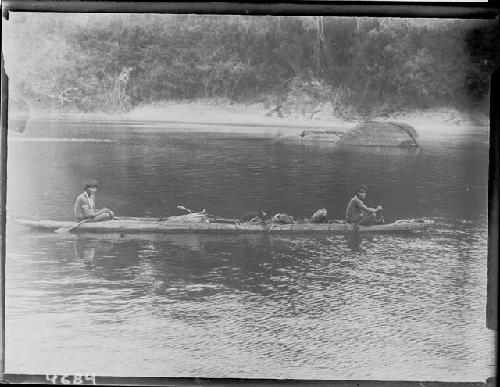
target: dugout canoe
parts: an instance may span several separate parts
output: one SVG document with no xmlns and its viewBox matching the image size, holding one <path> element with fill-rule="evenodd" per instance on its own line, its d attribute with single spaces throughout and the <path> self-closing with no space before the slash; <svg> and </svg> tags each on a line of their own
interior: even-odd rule
<svg viewBox="0 0 500 387">
<path fill-rule="evenodd" d="M 266 224 L 268 225 L 245 223 L 241 224 L 196 222 L 182 222 L 160 221 L 156 218 L 122 218 L 115 220 L 92 223 L 86 223 L 71 230 L 72 233 L 84 232 L 89 233 L 119 233 L 162 234 L 185 233 L 212 233 L 216 234 L 229 233 L 321 233 L 327 234 L 348 233 L 353 231 L 353 225 L 344 223 L 315 224 L 311 223 L 281 224 Z M 359 226 L 359 233 L 406 233 L 430 228 L 434 222 L 430 220 L 401 220 L 391 223 L 369 226 Z M 54 231 L 61 228 L 67 228 L 72 226 L 76 223 L 65 221 L 15 219 L 18 224 L 37 230 Z"/>
</svg>

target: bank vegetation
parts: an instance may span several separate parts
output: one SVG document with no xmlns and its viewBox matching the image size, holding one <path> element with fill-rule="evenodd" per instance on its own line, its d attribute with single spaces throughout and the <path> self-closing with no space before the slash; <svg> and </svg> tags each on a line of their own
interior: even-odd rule
<svg viewBox="0 0 500 387">
<path fill-rule="evenodd" d="M 11 85 L 12 109 L 18 100 L 37 108 L 68 112 L 125 112 L 135 108 L 165 101 L 222 100 L 228 103 L 262 103 L 269 116 L 286 117 L 298 112 L 313 120 L 326 111 L 332 116 L 348 120 L 378 116 L 395 112 L 446 107 L 475 114 L 488 112 L 489 77 L 500 61 L 498 24 L 494 21 L 337 17 L 219 16 L 195 15 L 112 15 L 12 14 L 4 29 L 4 49 Z"/>
</svg>

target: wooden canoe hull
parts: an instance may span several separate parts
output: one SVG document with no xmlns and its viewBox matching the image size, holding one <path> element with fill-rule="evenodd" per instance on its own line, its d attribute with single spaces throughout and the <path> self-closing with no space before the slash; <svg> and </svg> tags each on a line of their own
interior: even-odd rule
<svg viewBox="0 0 500 387">
<path fill-rule="evenodd" d="M 70 231 L 74 233 L 84 232 L 107 233 L 123 233 L 160 234 L 185 233 L 212 233 L 216 234 L 229 233 L 310 233 L 323 233 L 327 234 L 346 233 L 353 231 L 353 225 L 342 223 L 314 224 L 309 223 L 299 224 L 276 224 L 272 225 L 250 224 L 240 224 L 193 222 L 175 222 L 159 221 L 153 218 L 127 218 L 123 219 L 92 223 L 86 223 Z M 359 233 L 403 233 L 427 229 L 432 226 L 433 221 L 396 221 L 398 222 L 369 226 L 359 226 Z M 16 219 L 16 223 L 33 229 L 51 231 L 72 226 L 76 223 L 65 221 L 37 220 L 28 220 Z"/>
</svg>

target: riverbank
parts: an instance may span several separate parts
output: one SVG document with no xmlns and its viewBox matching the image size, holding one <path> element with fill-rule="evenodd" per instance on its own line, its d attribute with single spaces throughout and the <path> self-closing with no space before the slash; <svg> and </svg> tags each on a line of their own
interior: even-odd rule
<svg viewBox="0 0 500 387">
<path fill-rule="evenodd" d="M 156 103 L 137 107 L 129 112 L 119 113 L 105 113 L 101 112 L 91 113 L 50 111 L 46 110 L 31 110 L 27 116 L 28 120 L 39 121 L 73 121 L 133 123 L 164 125 L 167 129 L 172 127 L 188 130 L 199 131 L 203 125 L 203 131 L 218 132 L 251 133 L 266 133 L 270 135 L 299 132 L 307 129 L 324 130 L 328 129 L 347 130 L 362 121 L 345 121 L 329 115 L 325 112 L 316 115 L 317 119 L 311 119 L 308 115 L 297 112 L 292 113 L 282 118 L 271 115 L 270 110 L 262 103 L 233 103 L 221 100 L 200 100 L 185 102 L 181 101 Z M 465 114 L 450 108 L 438 108 L 418 111 L 400 112 L 371 119 L 377 121 L 397 121 L 406 123 L 416 128 L 421 135 L 440 135 L 459 134 L 489 130 L 489 122 L 488 117 L 483 117 L 472 119 Z M 22 116 L 15 112 L 11 112 L 10 118 L 14 120 L 18 119 Z"/>
</svg>

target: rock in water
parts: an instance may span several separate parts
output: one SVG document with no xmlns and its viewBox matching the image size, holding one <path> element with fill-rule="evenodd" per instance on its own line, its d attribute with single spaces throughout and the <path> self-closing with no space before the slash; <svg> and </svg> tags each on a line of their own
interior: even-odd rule
<svg viewBox="0 0 500 387">
<path fill-rule="evenodd" d="M 337 144 L 346 145 L 381 146 L 402 147 L 419 147 L 419 137 L 417 131 L 409 125 L 403 123 L 393 122 L 365 122 L 357 125 L 343 135 Z"/>
</svg>

